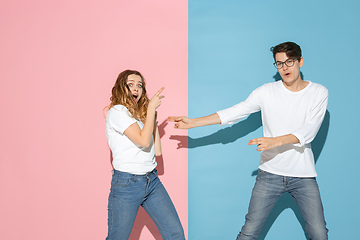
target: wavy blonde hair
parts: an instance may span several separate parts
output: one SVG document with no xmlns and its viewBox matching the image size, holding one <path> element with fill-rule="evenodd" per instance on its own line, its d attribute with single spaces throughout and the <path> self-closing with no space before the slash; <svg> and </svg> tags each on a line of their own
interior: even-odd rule
<svg viewBox="0 0 360 240">
<path fill-rule="evenodd" d="M 144 122 L 146 118 L 147 111 L 149 100 L 146 93 L 145 82 L 143 77 L 139 71 L 133 70 L 125 70 L 119 74 L 114 86 L 112 89 L 112 95 L 110 98 L 111 103 L 103 109 L 108 110 L 112 107 L 116 105 L 120 104 L 124 106 L 128 109 L 130 113 L 136 120 Z M 133 74 L 141 77 L 142 83 L 142 94 L 138 102 L 134 101 L 133 96 L 132 98 L 131 92 L 127 84 L 128 76 Z"/>
</svg>

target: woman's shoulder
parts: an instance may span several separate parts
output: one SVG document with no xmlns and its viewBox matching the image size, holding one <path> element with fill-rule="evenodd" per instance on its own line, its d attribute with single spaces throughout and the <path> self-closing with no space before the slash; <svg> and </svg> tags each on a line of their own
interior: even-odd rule
<svg viewBox="0 0 360 240">
<path fill-rule="evenodd" d="M 119 105 L 115 105 L 109 109 L 109 112 L 113 112 L 117 111 L 124 112 L 128 113 L 129 111 L 124 105 L 118 104 Z"/>
<path fill-rule="evenodd" d="M 129 111 L 124 105 L 118 104 L 119 105 L 114 105 L 114 106 L 110 108 L 107 114 L 107 116 L 116 115 L 114 116 L 121 114 L 119 115 L 124 115 L 124 112 L 127 116 L 131 117 L 129 116 L 131 115 Z"/>
</svg>

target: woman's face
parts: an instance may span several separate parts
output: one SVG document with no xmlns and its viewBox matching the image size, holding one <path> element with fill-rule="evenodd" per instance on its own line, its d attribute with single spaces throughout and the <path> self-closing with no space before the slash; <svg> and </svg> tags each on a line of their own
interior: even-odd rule
<svg viewBox="0 0 360 240">
<path fill-rule="evenodd" d="M 139 75 L 133 74 L 132 74 L 128 76 L 126 84 L 127 84 L 130 90 L 130 94 L 133 98 L 136 103 L 137 103 L 142 95 L 143 91 L 143 84 L 142 79 Z"/>
</svg>

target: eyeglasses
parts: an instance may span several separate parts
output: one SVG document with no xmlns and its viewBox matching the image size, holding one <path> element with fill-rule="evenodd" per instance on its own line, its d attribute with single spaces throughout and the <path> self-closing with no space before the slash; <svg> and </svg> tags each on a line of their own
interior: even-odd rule
<svg viewBox="0 0 360 240">
<path fill-rule="evenodd" d="M 288 67 L 292 67 L 297 59 L 290 59 L 292 58 L 288 59 L 284 62 L 278 61 L 274 63 L 273 64 L 275 68 L 280 69 L 283 67 L 283 63 L 284 64 Z"/>
</svg>

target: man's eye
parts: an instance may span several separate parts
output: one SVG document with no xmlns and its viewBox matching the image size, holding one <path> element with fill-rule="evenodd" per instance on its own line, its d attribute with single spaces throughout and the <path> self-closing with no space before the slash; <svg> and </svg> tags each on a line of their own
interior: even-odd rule
<svg viewBox="0 0 360 240">
<path fill-rule="evenodd" d="M 278 66 L 280 66 L 284 63 L 282 62 L 276 62 L 277 67 Z"/>
<path fill-rule="evenodd" d="M 289 59 L 285 62 L 288 64 L 291 64 L 295 61 L 293 59 Z"/>
</svg>

